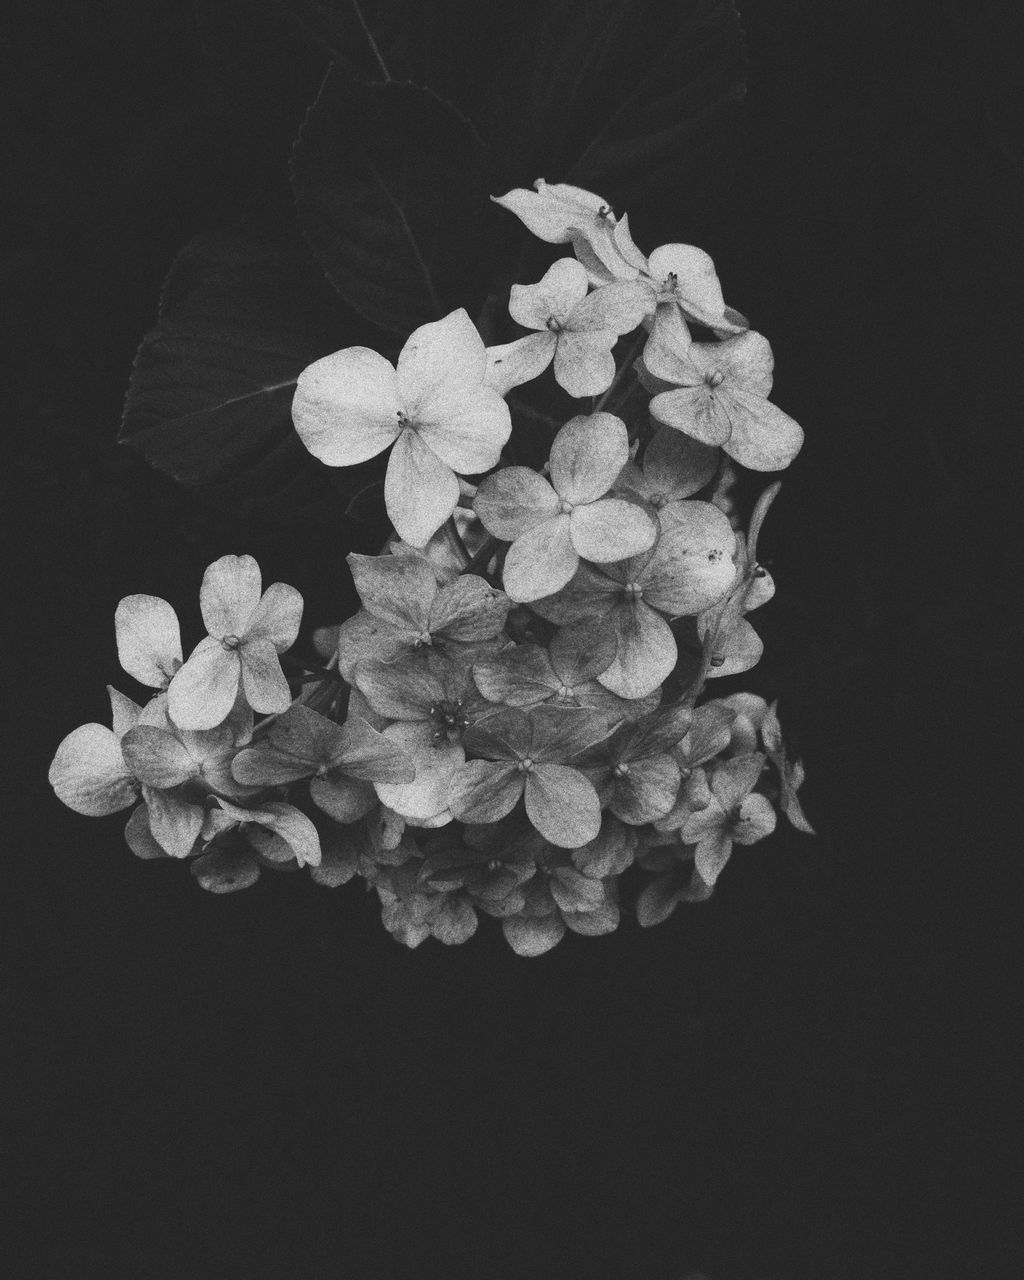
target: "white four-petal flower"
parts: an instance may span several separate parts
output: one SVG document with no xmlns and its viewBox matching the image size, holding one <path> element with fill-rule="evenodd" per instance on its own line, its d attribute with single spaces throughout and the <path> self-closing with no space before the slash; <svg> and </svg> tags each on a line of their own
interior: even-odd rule
<svg viewBox="0 0 1024 1280">
<path fill-rule="evenodd" d="M 567 584 L 583 559 L 598 563 L 621 561 L 652 548 L 659 533 L 656 519 L 641 505 L 624 497 L 605 497 L 629 457 L 628 431 L 622 420 L 606 412 L 572 418 L 556 435 L 549 457 L 550 481 L 526 467 L 506 467 L 483 480 L 477 493 L 474 507 L 489 532 L 512 543 L 505 560 L 502 579 L 509 599 L 524 603 L 552 595 Z"/>
<path fill-rule="evenodd" d="M 299 592 L 284 583 L 274 583 L 263 593 L 259 566 L 253 557 L 226 555 L 207 567 L 200 590 L 201 613 L 209 635 L 200 642 L 168 686 L 169 714 L 173 722 L 181 729 L 209 729 L 223 722 L 234 707 L 240 686 L 250 707 L 263 714 L 285 711 L 292 699 L 278 656 L 296 641 L 303 605 Z"/>
<path fill-rule="evenodd" d="M 536 285 L 512 285 L 509 307 L 511 318 L 524 327 L 539 331 L 502 346 L 488 349 L 488 382 L 502 393 L 539 375 L 553 359 L 555 380 L 572 396 L 598 395 L 608 389 L 616 373 L 612 350 L 619 336 L 631 331 L 655 308 L 655 294 L 650 286 L 638 280 L 608 283 L 588 294 L 589 284 L 586 269 L 574 258 L 558 259 Z"/>
<path fill-rule="evenodd" d="M 396 366 L 368 347 L 351 347 L 322 358 L 306 368 L 298 379 L 292 410 L 295 428 L 307 450 L 329 466 L 349 466 L 368 460 L 393 445 L 385 477 L 385 503 L 389 517 L 403 541 L 422 548 L 455 510 L 460 492 L 457 474 L 478 474 L 495 466 L 512 429 L 509 409 L 498 392 L 483 382 L 488 362 L 485 346 L 464 308 L 414 331 L 400 352 Z"/>
</svg>

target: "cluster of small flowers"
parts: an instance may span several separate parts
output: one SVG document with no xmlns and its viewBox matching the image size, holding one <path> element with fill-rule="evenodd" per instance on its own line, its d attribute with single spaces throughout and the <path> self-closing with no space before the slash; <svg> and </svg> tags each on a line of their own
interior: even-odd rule
<svg viewBox="0 0 1024 1280">
<path fill-rule="evenodd" d="M 644 926 L 663 921 L 679 902 L 707 899 L 736 842 L 750 845 L 775 829 L 776 807 L 800 830 L 811 831 L 797 797 L 803 768 L 787 758 L 775 706 L 748 692 L 698 703 L 709 678 L 743 672 L 758 662 L 763 644 L 745 617 L 775 593 L 770 575 L 756 561 L 758 534 L 779 483 L 765 489 L 742 533 L 728 492 L 738 465 L 762 473 L 786 467 L 802 445 L 801 427 L 770 403 L 772 359 L 768 343 L 725 304 L 712 261 L 693 245 L 664 245 L 645 257 L 600 197 L 577 188 L 541 182 L 498 199 L 543 241 L 573 246 L 536 284 L 512 286 L 509 314 L 531 334 L 488 349 L 463 309 L 413 332 L 394 365 L 369 348 L 351 347 L 314 362 L 298 378 L 292 417 L 305 447 L 328 466 L 353 466 L 389 448 L 384 499 L 395 534 L 381 555 L 347 557 L 362 606 L 354 617 L 313 635 L 326 667 L 285 675 L 280 658 L 297 638 L 303 599 L 281 582 L 264 590 L 252 556 L 223 556 L 204 575 L 199 599 L 207 635 L 184 662 L 177 617 L 168 602 L 141 594 L 121 600 L 114 623 L 123 670 L 157 692 L 143 708 L 111 688 L 112 728 L 85 724 L 62 741 L 49 772 L 58 797 L 78 812 L 100 816 L 132 807 L 125 839 L 138 856 L 189 858 L 199 884 L 216 893 L 245 888 L 268 869 L 308 867 L 315 882 L 333 888 L 359 875 L 377 892 L 388 932 L 410 947 L 431 936 L 452 945 L 473 935 L 480 912 L 500 919 L 507 942 L 522 956 L 549 951 L 568 930 L 598 936 L 619 924 L 621 877 L 633 865 L 635 915 Z M 513 424 L 506 396 L 552 365 L 556 382 L 573 397 L 601 397 L 558 429 L 542 470 L 501 463 Z M 634 428 L 604 407 L 631 368 L 651 401 Z M 612 348 L 636 330 L 638 358 L 617 369 Z M 709 341 L 693 341 L 691 324 L 706 329 Z"/>
</svg>

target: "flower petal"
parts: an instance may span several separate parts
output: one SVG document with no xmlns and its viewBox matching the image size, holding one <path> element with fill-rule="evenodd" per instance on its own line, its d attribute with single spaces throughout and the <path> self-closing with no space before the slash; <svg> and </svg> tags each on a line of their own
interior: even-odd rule
<svg viewBox="0 0 1024 1280">
<path fill-rule="evenodd" d="M 402 783 L 412 782 L 414 775 L 414 765 L 394 742 L 358 716 L 351 714 L 341 729 L 341 742 L 334 754 L 334 765 L 349 776 L 371 782 Z"/>
<path fill-rule="evenodd" d="M 572 544 L 581 558 L 599 563 L 621 561 L 653 547 L 658 535 L 658 525 L 652 516 L 639 504 L 620 498 L 607 498 L 575 508 L 570 517 L 570 535 Z"/>
<path fill-rule="evenodd" d="M 513 810 L 523 792 L 524 776 L 513 764 L 502 761 L 471 760 L 455 770 L 449 785 L 448 806 L 455 817 L 470 823 L 490 823 L 498 820 Z"/>
<path fill-rule="evenodd" d="M 682 897 L 682 868 L 655 877 L 645 886 L 637 897 L 635 911 L 638 924 L 642 927 L 651 927 L 665 921 L 672 914 Z"/>
<path fill-rule="evenodd" d="M 203 620 L 209 635 L 219 639 L 232 634 L 241 636 L 260 600 L 262 587 L 261 573 L 257 561 L 250 555 L 225 555 L 206 568 L 200 590 L 200 603 Z"/>
<path fill-rule="evenodd" d="M 605 617 L 615 606 L 622 593 L 623 584 L 606 573 L 586 563 L 581 563 L 575 574 L 568 584 L 555 595 L 530 603 L 533 610 L 544 618 L 562 625 L 570 625 Z"/>
<path fill-rule="evenodd" d="M 137 778 L 144 783 L 155 788 L 165 789 L 180 785 L 198 773 L 199 765 L 180 740 L 171 732 L 148 726 L 137 726 L 126 733 L 120 743 L 126 763 Z"/>
<path fill-rule="evenodd" d="M 282 669 L 276 648 L 270 640 L 255 638 L 246 641 L 238 650 L 241 666 L 241 683 L 246 699 L 254 711 L 264 714 L 286 711 L 291 703 L 291 693 Z"/>
<path fill-rule="evenodd" d="M 472 677 L 483 696 L 491 701 L 514 707 L 531 707 L 548 699 L 556 692 L 559 682 L 552 669 L 552 665 L 545 650 L 536 645 L 525 644 L 514 647 L 490 661 L 474 664 Z"/>
<path fill-rule="evenodd" d="M 502 449 L 511 434 L 511 418 L 508 406 L 500 393 L 481 381 L 454 393 L 438 396 L 422 409 L 416 423 L 423 440 L 448 467 L 461 474 L 477 474 L 488 470 L 498 463 Z"/>
<path fill-rule="evenodd" d="M 656 299 L 654 290 L 648 282 L 639 280 L 613 282 L 602 285 L 580 301 L 573 309 L 566 322 L 566 328 L 576 332 L 609 331 L 619 336 L 630 332 L 638 326 L 645 316 L 655 311 Z"/>
<path fill-rule="evenodd" d="M 124 835 L 129 848 L 138 857 L 145 860 L 163 859 L 169 856 L 166 852 L 154 839 L 149 824 L 148 811 L 145 803 L 140 803 L 133 811 L 125 827 Z"/>
<path fill-rule="evenodd" d="M 184 858 L 191 854 L 203 825 L 203 809 L 198 805 L 185 800 L 173 790 L 161 790 L 144 786 L 142 793 L 148 812 L 150 828 L 154 839 L 171 857 Z"/>
<path fill-rule="evenodd" d="M 427 562 L 421 558 L 409 556 L 369 556 L 350 553 L 347 560 L 357 591 L 364 606 L 374 617 L 392 625 L 416 633 L 426 632 L 429 627 L 430 609 L 438 590 L 436 577 Z"/>
<path fill-rule="evenodd" d="M 535 191 L 521 188 L 512 190 L 501 197 L 491 197 L 492 201 L 513 212 L 534 235 L 548 243 L 568 243 L 573 237 L 573 232 L 590 225 L 597 219 L 599 209 L 608 207 L 601 197 L 590 192 L 567 184 L 550 184 L 539 178 Z"/>
<path fill-rule="evenodd" d="M 563 257 L 554 262 L 539 282 L 531 285 L 512 284 L 510 292 L 509 313 L 512 319 L 525 328 L 545 330 L 552 319 L 561 325 L 588 293 L 588 280 L 585 268 L 573 257 Z"/>
<path fill-rule="evenodd" d="M 464 574 L 439 589 L 430 610 L 429 630 L 433 636 L 466 643 L 492 639 L 500 634 L 512 604 L 505 593 L 491 586 L 485 579 L 473 574 Z"/>
<path fill-rule="evenodd" d="M 764 472 L 784 469 L 792 462 L 802 447 L 804 436 L 802 427 L 775 405 L 751 392 L 733 388 L 721 396 L 723 407 L 727 412 L 732 425 L 731 435 L 724 445 L 725 451 L 743 466 L 751 470 Z"/>
<path fill-rule="evenodd" d="M 594 679 L 608 667 L 614 658 L 616 649 L 615 635 L 609 630 L 596 629 L 585 626 L 561 628 L 549 644 L 550 666 L 558 682 L 570 688 Z"/>
<path fill-rule="evenodd" d="M 731 322 L 727 317 L 721 286 L 711 257 L 704 251 L 693 245 L 673 243 L 660 246 L 649 255 L 649 268 L 651 276 L 662 289 L 669 290 L 687 315 L 694 320 L 716 330 L 736 331 L 741 327 Z"/>
<path fill-rule="evenodd" d="M 115 613 L 115 628 L 118 657 L 122 668 L 141 683 L 154 688 L 164 688 L 182 662 L 182 650 L 179 623 L 173 607 L 164 599 L 148 595 L 130 595 L 120 600 Z"/>
<path fill-rule="evenodd" d="M 671 755 L 666 753 L 644 759 L 630 766 L 629 774 L 615 781 L 613 796 L 609 806 L 610 811 L 626 822 L 636 826 L 666 816 L 675 803 L 680 781 L 679 767 Z"/>
<path fill-rule="evenodd" d="M 722 677 L 741 673 L 750 669 L 759 662 L 764 650 L 764 643 L 751 624 L 742 617 L 732 627 L 725 638 L 716 645 L 707 674 L 708 678 Z M 698 628 L 699 634 L 704 629 L 698 619 Z"/>
<path fill-rule="evenodd" d="M 509 599 L 518 602 L 526 602 L 552 595 L 566 585 L 573 576 L 579 563 L 579 556 L 573 547 L 570 535 L 570 516 L 559 514 L 536 525 L 515 540 L 507 553 L 503 569 L 503 584 Z"/>
<path fill-rule="evenodd" d="M 479 485 L 473 504 L 475 511 L 489 533 L 506 541 L 514 541 L 536 525 L 556 514 L 559 509 L 559 498 L 549 482 L 533 470 L 520 466 L 508 466 L 503 468 L 484 478 Z"/>
<path fill-rule="evenodd" d="M 689 329 L 676 301 L 658 302 L 650 333 L 642 353 L 642 358 L 636 369 L 642 383 L 649 390 L 664 390 L 662 383 L 691 387 L 699 385 L 703 377 L 691 358 L 694 345 Z"/>
<path fill-rule="evenodd" d="M 318 767 L 313 761 L 276 750 L 268 741 L 239 751 L 232 761 L 231 772 L 236 781 L 247 786 L 264 786 L 277 785 L 310 777 Z"/>
<path fill-rule="evenodd" d="M 356 665 L 353 678 L 356 686 L 366 698 L 372 710 L 385 717 L 406 721 L 423 720 L 427 715 L 431 706 L 444 698 L 440 680 L 422 662 L 410 657 L 394 662 L 385 662 L 372 659 L 363 659 Z"/>
<path fill-rule="evenodd" d="M 629 458 L 629 445 L 627 428 L 621 419 L 609 413 L 600 412 L 571 418 L 557 433 L 551 447 L 549 461 L 552 486 L 560 498 L 575 505 L 593 502 L 608 493 Z"/>
<path fill-rule="evenodd" d="M 369 348 L 356 346 L 326 356 L 307 367 L 298 378 L 292 409 L 292 417 L 298 435 L 309 452 L 329 466 L 349 466 L 368 460 L 386 449 L 396 438 L 400 430 L 398 414 L 401 408 L 396 371 L 384 357 Z"/>
<path fill-rule="evenodd" d="M 681 387 L 655 395 L 649 403 L 649 411 L 655 420 L 682 432 L 692 438 L 710 446 L 724 446 L 732 434 L 732 421 L 721 388 L 713 390 L 704 382 L 692 387 Z"/>
<path fill-rule="evenodd" d="M 458 308 L 441 319 L 418 327 L 405 342 L 397 362 L 397 389 L 402 408 L 418 424 L 424 415 L 430 417 L 437 402 L 446 398 L 456 390 L 481 384 L 486 370 L 486 353 L 482 339 L 465 309 Z"/>
<path fill-rule="evenodd" d="M 383 803 L 414 824 L 434 820 L 445 814 L 450 821 L 449 788 L 454 774 L 465 762 L 465 752 L 460 744 L 445 742 L 434 744 L 431 724 L 422 721 L 418 723 L 393 724 L 384 731 L 384 736 L 410 760 L 416 769 L 413 781 L 396 784 L 381 782 L 376 783 L 377 794 Z"/>
<path fill-rule="evenodd" d="M 114 734 L 119 739 L 138 722 L 143 709 L 130 698 L 108 685 L 107 690 L 111 706 L 111 721 Z"/>
<path fill-rule="evenodd" d="M 278 653 L 284 652 L 294 644 L 298 634 L 303 608 L 303 597 L 294 587 L 279 582 L 271 584 L 263 594 L 251 616 L 244 633 L 246 639 L 262 638 L 270 641 Z"/>
<path fill-rule="evenodd" d="M 406 429 L 401 434 L 390 455 L 385 480 L 385 503 L 388 515 L 401 538 L 415 547 L 422 547 L 450 516 L 457 505 L 460 491 L 458 481 L 452 470 L 414 430 Z"/>
<path fill-rule="evenodd" d="M 302 704 L 291 704 L 269 727 L 266 744 L 284 758 L 300 761 L 314 766 L 334 764 L 336 755 L 344 743 L 343 730 L 335 721 Z"/>
<path fill-rule="evenodd" d="M 377 804 L 377 795 L 371 783 L 347 777 L 337 771 L 322 777 L 312 777 L 309 786 L 310 799 L 320 810 L 341 824 L 351 823 L 366 815 Z"/>
<path fill-rule="evenodd" d="M 736 842 L 746 845 L 752 844 L 770 834 L 775 830 L 777 820 L 774 808 L 766 797 L 757 793 L 747 795 L 740 803 L 733 826 L 733 838 Z"/>
<path fill-rule="evenodd" d="M 59 799 L 75 812 L 88 816 L 103 816 L 127 808 L 138 796 L 138 785 L 123 756 L 119 739 L 112 730 L 97 723 L 89 723 L 78 728 L 64 738 L 58 747 L 48 773 L 49 781 Z"/>
<path fill-rule="evenodd" d="M 667 623 L 642 600 L 624 602 L 615 608 L 611 619 L 617 635 L 616 658 L 598 678 L 600 684 L 621 697 L 633 699 L 644 697 L 658 689 L 675 667 L 678 654 L 675 640 Z"/>
<path fill-rule="evenodd" d="M 695 615 L 718 601 L 727 593 L 735 578 L 734 554 L 736 546 L 736 538 L 727 517 L 716 507 L 707 502 L 689 501 L 676 504 L 671 523 L 662 530 L 654 554 L 640 576 L 644 601 L 670 617 Z"/>
<path fill-rule="evenodd" d="M 554 355 L 557 339 L 554 331 L 546 330 L 541 333 L 532 333 L 508 343 L 487 348 L 487 367 L 484 380 L 486 385 L 504 397 L 513 389 L 539 376 L 549 365 Z"/>
<path fill-rule="evenodd" d="M 732 839 L 723 831 L 717 831 L 702 839 L 697 845 L 694 861 L 695 868 L 706 885 L 713 887 L 729 859 L 732 851 Z"/>
<path fill-rule="evenodd" d="M 536 708 L 529 713 L 532 735 L 530 754 L 534 760 L 555 763 L 565 763 L 607 737 L 608 729 L 606 717 L 586 709 L 548 704 Z"/>
<path fill-rule="evenodd" d="M 724 811 L 728 812 L 740 804 L 752 790 L 760 777 L 765 765 L 766 759 L 764 754 L 757 752 L 731 757 L 716 764 L 710 782 L 712 792 Z"/>
<path fill-rule="evenodd" d="M 677 430 L 663 426 L 654 435 L 643 454 L 643 473 L 649 487 L 647 497 L 658 494 L 667 500 L 686 499 L 709 483 L 715 474 L 720 456 L 717 449 L 697 441 Z"/>
<path fill-rule="evenodd" d="M 513 761 L 529 755 L 533 736 L 531 719 L 519 709 L 507 709 L 471 726 L 464 735 L 463 744 L 467 753 L 504 761 Z"/>
<path fill-rule="evenodd" d="M 582 912 L 594 910 L 602 906 L 605 900 L 605 888 L 601 881 L 585 874 L 574 866 L 556 866 L 551 869 L 549 883 L 551 895 L 561 912 Z"/>
<path fill-rule="evenodd" d="M 457 945 L 465 942 L 476 932 L 478 925 L 478 917 L 471 903 L 461 896 L 447 895 L 430 921 L 430 931 L 432 936 L 445 945 Z"/>
<path fill-rule="evenodd" d="M 676 757 L 681 767 L 689 771 L 706 762 L 729 746 L 731 735 L 731 727 L 735 714 L 731 708 L 712 701 L 694 708 L 691 725 L 677 746 Z"/>
<path fill-rule="evenodd" d="M 272 801 L 263 805 L 263 811 L 273 815 L 273 822 L 263 823 L 290 846 L 299 865 L 317 866 L 321 860 L 321 851 L 319 837 L 315 826 L 310 819 L 293 805 L 282 801 Z"/>
<path fill-rule="evenodd" d="M 260 877 L 260 866 L 250 852 L 224 849 L 213 849 L 197 858 L 191 865 L 190 871 L 202 888 L 212 893 L 228 893 L 251 887 Z"/>
<path fill-rule="evenodd" d="M 550 843 L 562 848 L 577 848 L 598 836 L 601 825 L 601 807 L 597 793 L 590 781 L 576 769 L 562 764 L 540 763 L 527 773 L 524 792 L 526 812 L 532 824 Z"/>
<path fill-rule="evenodd" d="M 582 333 L 564 330 L 558 336 L 554 360 L 554 374 L 556 382 L 570 395 L 577 398 L 601 394 L 608 389 L 615 375 L 615 361 L 611 351 L 617 337 L 612 331 L 604 330 Z"/>
<path fill-rule="evenodd" d="M 504 936 L 515 953 L 525 957 L 537 956 L 551 950 L 565 935 L 566 927 L 556 915 L 550 915 L 545 917 L 535 918 L 515 916 L 504 919 L 501 924 Z"/>
<path fill-rule="evenodd" d="M 723 371 L 730 386 L 766 398 L 771 392 L 774 359 L 770 344 L 761 334 L 750 330 L 718 343 L 694 344 L 692 356 L 700 369 L 718 368 Z"/>
</svg>

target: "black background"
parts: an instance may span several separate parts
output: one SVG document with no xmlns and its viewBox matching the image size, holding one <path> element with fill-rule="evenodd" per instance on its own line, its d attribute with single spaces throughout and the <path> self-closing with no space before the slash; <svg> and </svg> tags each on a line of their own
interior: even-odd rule
<svg viewBox="0 0 1024 1280">
<path fill-rule="evenodd" d="M 119 597 L 138 590 L 170 598 L 194 636 L 201 569 L 225 552 L 256 554 L 266 578 L 297 585 L 317 622 L 347 602 L 344 526 L 318 511 L 246 514 L 181 490 L 113 440 L 135 346 L 154 320 L 160 281 L 184 240 L 258 209 L 282 188 L 289 143 L 324 68 L 312 51 L 271 62 L 239 36 L 238 5 L 34 3 L 8 55 L 4 172 L 17 230 L 4 240 L 4 646 L 3 1005 L 15 1083 L 4 1091 L 10 1276 L 520 1277 L 763 1280 L 1013 1274 L 1020 1262 L 1018 1136 L 1009 1120 L 1022 1040 L 1013 990 L 1021 916 L 1019 710 L 1022 698 L 1019 543 L 1010 535 L 1022 471 L 1023 302 L 1017 281 L 1024 210 L 1019 21 L 994 3 L 741 2 L 750 60 L 746 156 L 712 217 L 693 227 L 680 181 L 680 233 L 713 253 L 729 300 L 773 341 L 777 401 L 806 427 L 807 445 L 785 479 L 761 545 L 779 593 L 758 618 L 767 658 L 742 684 L 780 699 L 783 722 L 809 769 L 804 797 L 818 840 L 787 830 L 734 858 L 713 900 L 645 933 L 628 920 L 608 939 L 568 938 L 546 958 L 517 959 L 490 926 L 462 948 L 400 949 L 356 886 L 329 893 L 300 876 L 270 876 L 237 897 L 205 896 L 180 866 L 137 862 L 121 843 L 122 816 L 90 821 L 62 809 L 47 787 L 46 767 L 64 733 L 107 714 L 105 682 L 136 692 L 117 667 L 112 618 Z"/>
</svg>

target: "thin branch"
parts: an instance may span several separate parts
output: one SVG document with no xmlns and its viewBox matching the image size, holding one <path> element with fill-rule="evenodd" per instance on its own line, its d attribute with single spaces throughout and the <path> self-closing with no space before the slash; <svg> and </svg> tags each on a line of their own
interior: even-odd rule
<svg viewBox="0 0 1024 1280">
<path fill-rule="evenodd" d="M 358 0 L 351 0 L 352 7 L 361 26 L 375 58 L 385 78 L 385 83 L 390 83 L 393 79 L 376 42 L 367 24 Z"/>
</svg>

